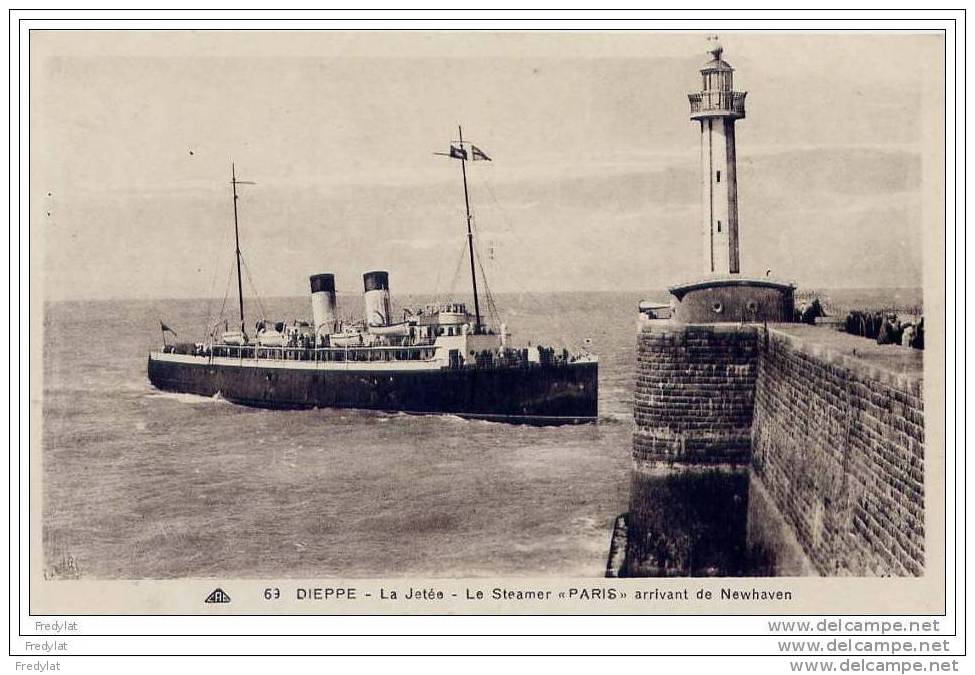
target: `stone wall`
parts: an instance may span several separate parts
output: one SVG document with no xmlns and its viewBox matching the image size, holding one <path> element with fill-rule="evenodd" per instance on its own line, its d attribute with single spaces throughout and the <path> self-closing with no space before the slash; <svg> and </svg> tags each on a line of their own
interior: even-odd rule
<svg viewBox="0 0 975 675">
<path fill-rule="evenodd" d="M 659 463 L 654 466 L 643 465 L 631 471 L 630 507 L 627 519 L 627 536 L 625 561 L 620 575 L 628 577 L 657 576 L 746 576 L 753 567 L 747 548 L 747 513 L 749 501 L 749 473 L 746 466 L 670 464 Z"/>
<path fill-rule="evenodd" d="M 733 324 L 687 325 L 665 321 L 647 321 L 638 336 L 638 366 L 634 411 L 636 426 L 633 442 L 634 459 L 646 461 L 678 461 L 688 463 L 749 463 L 753 406 L 758 354 L 758 327 Z"/>
<path fill-rule="evenodd" d="M 647 321 L 640 333 L 638 349 L 639 368 L 635 394 L 634 466 L 631 475 L 626 554 L 621 576 L 742 576 L 749 570 L 746 531 L 751 428 L 758 354 L 758 328 L 733 324 L 685 324 L 667 321 Z"/>
<path fill-rule="evenodd" d="M 642 479 L 654 489 L 632 489 L 629 528 L 637 543 L 628 559 L 643 547 L 645 555 L 684 535 L 669 524 L 681 508 L 678 492 L 698 495 L 693 499 L 711 499 L 734 511 L 748 490 L 712 491 L 674 489 L 678 475 L 705 464 L 727 472 L 750 462 L 755 476 L 817 572 L 824 575 L 921 575 L 924 570 L 924 445 L 921 352 L 894 346 L 879 347 L 865 339 L 810 326 L 708 325 L 646 320 L 638 336 L 638 370 L 635 395 L 634 470 L 655 477 Z M 654 553 L 646 570 L 635 558 L 628 563 L 630 573 L 649 572 L 667 562 Z M 681 573 L 670 567 L 664 573 Z"/>
<path fill-rule="evenodd" d="M 924 445 L 922 383 L 919 373 L 895 372 L 852 357 L 837 348 L 823 347 L 808 330 L 801 338 L 771 327 L 762 343 L 756 390 L 752 451 L 752 467 L 820 574 L 828 575 L 921 575 L 924 568 Z"/>
</svg>

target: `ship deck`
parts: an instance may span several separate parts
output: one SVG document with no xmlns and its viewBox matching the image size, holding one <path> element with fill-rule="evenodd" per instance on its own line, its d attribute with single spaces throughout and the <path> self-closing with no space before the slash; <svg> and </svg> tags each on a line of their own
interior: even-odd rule
<svg viewBox="0 0 975 675">
<path fill-rule="evenodd" d="M 479 369 L 483 370 L 528 368 L 541 364 L 526 362 L 494 362 L 485 364 L 469 363 L 451 367 L 436 359 L 432 359 L 346 360 L 320 360 L 274 357 L 261 357 L 252 355 L 230 357 L 222 356 L 185 354 L 151 351 L 149 355 L 150 360 L 201 365 L 211 364 L 224 366 L 322 371 L 326 370 L 347 371 L 430 371 L 465 369 Z M 575 363 L 597 363 L 597 359 L 590 355 L 561 365 L 571 365 Z"/>
<path fill-rule="evenodd" d="M 278 357 L 262 357 L 251 354 L 238 356 L 222 356 L 167 353 L 154 351 L 149 354 L 150 359 L 175 363 L 200 364 L 210 364 L 227 366 L 321 371 L 326 370 L 361 370 L 432 371 L 440 370 L 443 366 L 441 362 L 433 359 L 407 359 L 361 360 L 352 359 L 344 360 L 319 360 Z"/>
</svg>

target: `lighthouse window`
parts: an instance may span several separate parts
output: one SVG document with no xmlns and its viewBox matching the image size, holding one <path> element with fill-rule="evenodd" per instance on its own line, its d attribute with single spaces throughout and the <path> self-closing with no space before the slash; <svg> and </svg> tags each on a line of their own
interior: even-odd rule
<svg viewBox="0 0 975 675">
<path fill-rule="evenodd" d="M 716 175 L 716 182 L 719 183 L 721 182 L 721 174 L 720 170 L 717 170 Z"/>
</svg>

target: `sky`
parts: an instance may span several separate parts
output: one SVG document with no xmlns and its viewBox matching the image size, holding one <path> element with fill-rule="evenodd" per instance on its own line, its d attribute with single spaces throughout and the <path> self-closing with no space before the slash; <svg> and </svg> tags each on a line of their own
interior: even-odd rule
<svg viewBox="0 0 975 675">
<path fill-rule="evenodd" d="M 492 292 L 658 289 L 700 274 L 699 126 L 688 119 L 687 93 L 701 89 L 699 69 L 706 60 L 705 33 L 599 33 L 55 32 L 31 32 L 31 270 L 46 300 L 223 296 L 233 263 L 233 213 L 229 181 L 232 161 L 240 178 L 256 184 L 240 186 L 241 247 L 254 290 L 265 296 L 305 295 L 311 273 L 334 272 L 340 292 L 361 292 L 363 271 L 388 269 L 393 293 L 466 292 L 464 202 L 459 163 L 433 154 L 446 151 L 458 128 L 494 160 L 468 166 L 478 247 Z M 735 67 L 735 89 L 747 91 L 747 118 L 736 124 L 742 273 L 794 278 L 801 287 L 918 286 L 922 281 L 921 232 L 944 227 L 925 209 L 938 153 L 933 121 L 942 119 L 943 39 L 932 34 L 723 34 L 724 58 Z"/>
</svg>

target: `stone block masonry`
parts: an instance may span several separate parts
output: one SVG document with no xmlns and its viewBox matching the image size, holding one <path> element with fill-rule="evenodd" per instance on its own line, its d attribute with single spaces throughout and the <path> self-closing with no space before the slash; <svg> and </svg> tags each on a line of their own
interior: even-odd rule
<svg viewBox="0 0 975 675">
<path fill-rule="evenodd" d="M 662 321 L 650 321 L 639 334 L 637 376 L 634 412 L 637 426 L 633 443 L 634 458 L 643 461 L 677 461 L 687 463 L 728 463 L 747 464 L 749 460 L 758 349 L 758 327 L 731 324 L 687 325 Z"/>
<path fill-rule="evenodd" d="M 734 324 L 690 325 L 666 321 L 650 321 L 639 335 L 637 380 L 635 398 L 634 466 L 631 476 L 626 558 L 620 573 L 625 576 L 738 576 L 748 573 L 746 523 L 751 432 L 758 353 L 758 329 Z"/>
<path fill-rule="evenodd" d="M 752 464 L 756 475 L 794 532 L 814 565 L 823 575 L 922 575 L 924 570 L 924 431 L 921 371 L 894 370 L 844 354 L 842 349 L 817 343 L 817 330 L 779 330 L 771 328 L 760 350 L 753 429 Z"/>
<path fill-rule="evenodd" d="M 750 464 L 754 475 L 819 575 L 921 575 L 924 571 L 924 433 L 921 352 L 894 346 L 879 347 L 866 340 L 821 328 L 794 325 L 688 324 L 649 320 L 639 332 L 633 449 L 634 471 L 658 473 L 661 469 L 683 473 L 694 467 L 710 466 L 723 471 Z M 674 492 L 632 490 L 629 529 L 642 545 L 663 546 L 676 535 L 661 519 L 659 505 L 642 503 Z M 641 561 L 629 560 L 627 567 L 638 574 Z M 653 515 L 644 526 L 639 522 L 642 515 Z"/>
</svg>

